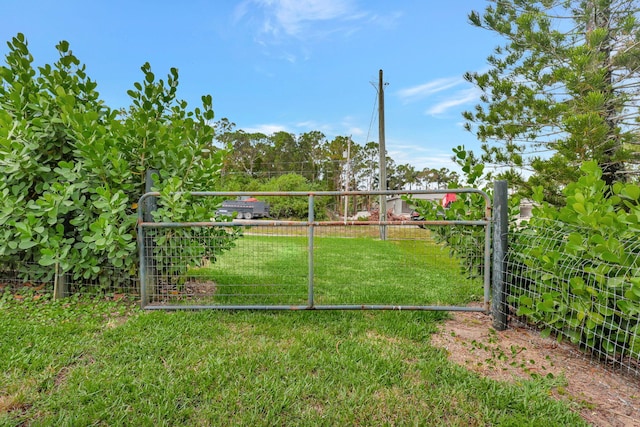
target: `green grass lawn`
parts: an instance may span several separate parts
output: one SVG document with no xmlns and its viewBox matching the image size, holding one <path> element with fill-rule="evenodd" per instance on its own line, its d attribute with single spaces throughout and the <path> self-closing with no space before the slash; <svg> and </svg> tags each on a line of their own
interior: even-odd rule
<svg viewBox="0 0 640 427">
<path fill-rule="evenodd" d="M 347 305 L 374 304 L 395 305 L 433 305 L 464 304 L 482 299 L 483 285 L 480 278 L 470 279 L 461 273 L 458 262 L 449 256 L 448 251 L 428 238 L 397 238 L 384 241 L 369 236 L 347 237 L 321 235 L 314 239 L 314 301 L 315 305 Z M 305 305 L 308 299 L 309 251 L 307 237 L 301 236 L 247 235 L 237 241 L 234 248 L 224 253 L 209 267 L 189 270 L 198 280 L 211 281 L 217 285 L 215 295 L 208 295 L 206 300 L 196 301 L 192 298 L 183 299 L 179 294 L 174 302 L 186 304 L 241 305 Z M 428 233 L 415 227 L 418 232 Z"/>
<path fill-rule="evenodd" d="M 54 301 L 45 296 L 16 296 L 6 293 L 0 297 L 0 426 L 101 426 L 316 425 L 430 425 L 475 426 L 500 425 L 585 425 L 566 404 L 551 399 L 551 391 L 565 382 L 558 378 L 534 378 L 514 384 L 500 383 L 480 377 L 449 362 L 444 351 L 430 346 L 430 337 L 446 314 L 442 312 L 406 311 L 141 311 L 135 304 L 73 297 Z M 433 242 L 404 239 L 381 241 L 370 237 L 344 238 L 324 234 L 317 239 L 315 252 L 317 299 L 322 303 L 418 301 L 451 305 L 478 300 L 483 288 L 478 280 L 466 280 L 455 261 Z M 286 285 L 294 297 L 305 301 L 308 257 L 306 238 L 298 236 L 245 236 L 211 267 L 197 270 L 198 279 L 214 280 L 218 289 L 214 298 L 220 302 L 231 291 L 247 302 L 248 293 L 269 292 L 269 284 Z M 284 296 L 280 287 L 272 301 L 281 301 Z M 241 287 L 248 282 L 261 286 Z"/>
<path fill-rule="evenodd" d="M 56 301 L 26 297 L 20 301 L 6 293 L 0 300 L 0 426 L 167 425 L 444 425 L 475 426 L 498 425 L 585 425 L 566 405 L 550 398 L 551 388 L 563 384 L 561 379 L 538 378 L 516 384 L 501 383 L 482 378 L 448 362 L 444 352 L 429 345 L 429 337 L 445 314 L 433 312 L 227 312 L 215 311 L 143 312 L 131 304 L 74 298 Z"/>
</svg>

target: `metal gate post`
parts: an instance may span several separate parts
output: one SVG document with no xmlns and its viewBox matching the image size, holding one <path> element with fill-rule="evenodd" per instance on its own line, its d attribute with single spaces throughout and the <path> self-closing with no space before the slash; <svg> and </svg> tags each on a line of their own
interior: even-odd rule
<svg viewBox="0 0 640 427">
<path fill-rule="evenodd" d="M 139 252 L 140 284 L 141 307 L 145 307 L 149 302 L 149 296 L 153 289 L 153 281 L 156 275 L 155 263 L 153 257 L 153 242 L 146 242 L 144 228 L 141 224 L 143 222 L 155 222 L 151 213 L 157 209 L 157 201 L 155 196 L 150 196 L 146 197 L 143 195 L 139 201 L 138 208 L 139 213 L 138 218 L 138 242 Z M 153 174 L 158 174 L 158 170 L 150 169 L 146 171 L 145 180 L 145 194 L 152 192 L 154 187 Z"/>
<path fill-rule="evenodd" d="M 508 325 L 507 314 L 507 292 L 505 280 L 506 258 L 508 239 L 508 202 L 507 181 L 497 181 L 494 183 L 493 240 L 492 287 L 492 305 L 493 325 L 496 330 L 501 331 L 507 329 Z"/>
<path fill-rule="evenodd" d="M 145 239 L 143 233 L 144 233 L 144 229 L 141 224 L 141 215 L 139 215 L 137 231 L 137 236 L 139 256 L 139 268 L 140 286 L 141 308 L 145 308 L 149 302 L 147 284 L 147 275 L 145 258 L 146 250 L 144 246 Z"/>
</svg>

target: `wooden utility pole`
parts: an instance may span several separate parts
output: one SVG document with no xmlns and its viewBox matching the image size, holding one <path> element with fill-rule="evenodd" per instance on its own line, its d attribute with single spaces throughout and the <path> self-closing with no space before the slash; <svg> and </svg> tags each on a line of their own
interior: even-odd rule
<svg viewBox="0 0 640 427">
<path fill-rule="evenodd" d="M 379 107 L 379 191 L 387 191 L 386 162 L 385 133 L 384 104 L 384 93 L 383 70 L 380 68 L 379 73 L 378 101 Z M 379 221 L 387 221 L 386 195 L 380 195 L 379 208 Z M 386 226 L 380 226 L 380 236 L 381 240 L 386 240 Z"/>
</svg>

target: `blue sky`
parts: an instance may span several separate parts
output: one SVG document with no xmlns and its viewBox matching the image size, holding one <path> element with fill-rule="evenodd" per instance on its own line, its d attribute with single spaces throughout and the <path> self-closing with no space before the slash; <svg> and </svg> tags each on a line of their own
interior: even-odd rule
<svg viewBox="0 0 640 427">
<path fill-rule="evenodd" d="M 379 69 L 384 70 L 386 140 L 387 150 L 397 164 L 409 163 L 419 169 L 426 167 L 454 167 L 450 161 L 452 147 L 462 144 L 477 149 L 475 138 L 463 129 L 461 113 L 478 103 L 479 92 L 462 78 L 465 71 L 486 71 L 486 58 L 501 41 L 489 32 L 472 27 L 467 20 L 469 11 L 485 9 L 486 0 L 414 0 L 408 1 L 366 0 L 214 0 L 153 1 L 3 0 L 0 18 L 0 39 L 5 42 L 19 32 L 24 32 L 37 65 L 55 61 L 57 53 L 53 47 L 61 40 L 69 40 L 72 52 L 87 66 L 88 74 L 97 82 L 102 98 L 113 108 L 130 105 L 126 91 L 142 78 L 141 65 L 148 61 L 157 77 L 164 77 L 172 66 L 180 71 L 179 97 L 189 102 L 190 108 L 198 107 L 201 94 L 212 94 L 216 120 L 225 117 L 245 131 L 260 131 L 268 134 L 281 130 L 297 134 L 314 130 L 320 130 L 330 139 L 337 135 L 351 136 L 359 144 L 378 140 L 377 116 L 374 112 Z M 2 43 L 0 53 L 4 57 L 8 48 Z"/>
</svg>

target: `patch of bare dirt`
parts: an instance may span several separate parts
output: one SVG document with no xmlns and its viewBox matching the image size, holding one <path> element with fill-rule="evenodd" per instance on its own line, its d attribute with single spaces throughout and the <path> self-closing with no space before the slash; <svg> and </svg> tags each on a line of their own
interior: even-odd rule
<svg viewBox="0 0 640 427">
<path fill-rule="evenodd" d="M 215 282 L 211 281 L 187 281 L 182 285 L 172 284 L 164 282 L 159 285 L 159 295 L 177 298 L 187 298 L 201 296 L 214 296 L 217 290 L 217 286 Z"/>
<path fill-rule="evenodd" d="M 567 385 L 556 387 L 553 392 L 554 397 L 572 402 L 575 408 L 586 421 L 596 426 L 640 426 L 640 377 L 616 372 L 600 363 L 592 360 L 578 349 L 567 343 L 558 343 L 555 339 L 542 337 L 537 331 L 519 327 L 497 332 L 493 329 L 491 316 L 476 312 L 454 312 L 450 320 L 446 321 L 439 332 L 432 336 L 432 344 L 447 350 L 450 360 L 485 377 L 501 381 L 515 381 L 541 376 L 565 377 Z"/>
</svg>

